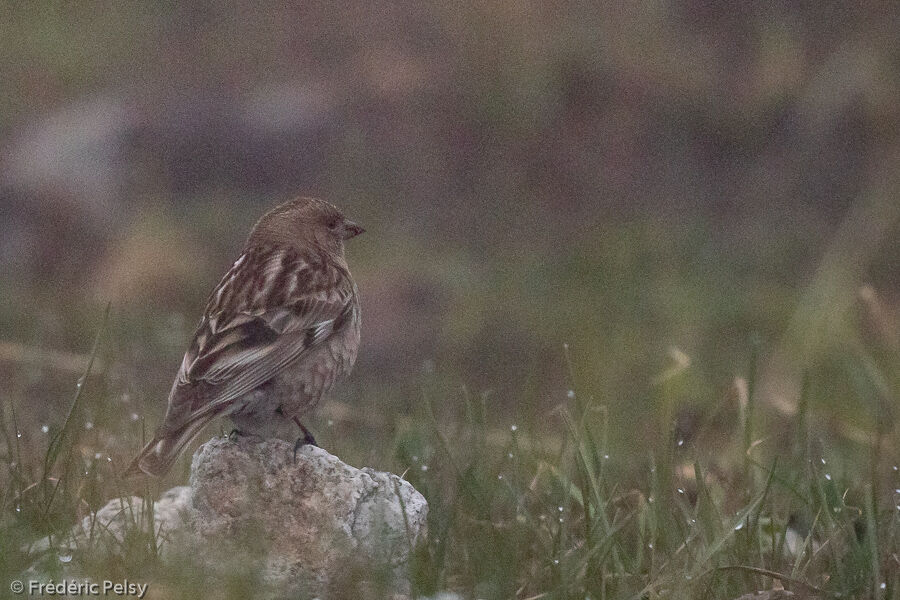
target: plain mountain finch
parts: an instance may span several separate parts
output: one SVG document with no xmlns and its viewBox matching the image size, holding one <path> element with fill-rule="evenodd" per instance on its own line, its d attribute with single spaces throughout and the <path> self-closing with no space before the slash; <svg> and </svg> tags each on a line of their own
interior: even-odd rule
<svg viewBox="0 0 900 600">
<path fill-rule="evenodd" d="M 302 429 L 307 443 L 315 443 L 299 418 L 312 409 L 340 376 L 348 373 L 355 361 L 360 340 L 360 308 L 357 287 L 351 276 L 344 254 L 344 241 L 365 231 L 347 218 L 335 206 L 318 199 L 298 198 L 270 210 L 254 225 L 242 253 L 211 294 L 204 313 L 172 387 L 163 424 L 124 474 L 164 475 L 187 444 L 214 416 L 229 415 L 239 432 L 271 438 L 282 423 L 293 421 Z"/>
</svg>

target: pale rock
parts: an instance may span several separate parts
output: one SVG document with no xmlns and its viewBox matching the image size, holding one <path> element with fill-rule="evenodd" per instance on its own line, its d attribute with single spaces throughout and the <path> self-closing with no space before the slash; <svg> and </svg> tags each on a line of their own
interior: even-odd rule
<svg viewBox="0 0 900 600">
<path fill-rule="evenodd" d="M 191 471 L 192 506 L 190 515 L 193 531 L 206 542 L 202 547 L 228 553 L 252 542 L 264 572 L 263 580 L 270 585 L 314 591 L 324 590 L 355 569 L 376 573 L 393 580 L 392 586 L 401 592 L 408 589 L 405 570 L 411 550 L 426 532 L 427 502 L 408 482 L 393 474 L 351 467 L 321 448 L 304 445 L 293 458 L 293 444 L 277 439 L 262 441 L 240 436 L 234 441 L 227 438 L 215 438 L 202 446 L 194 455 Z"/>
<path fill-rule="evenodd" d="M 200 447 L 193 457 L 189 486 L 171 488 L 153 503 L 152 514 L 143 499 L 135 496 L 115 499 L 75 526 L 65 538 L 43 539 L 31 545 L 30 550 L 51 560 L 58 554 L 66 558 L 63 573 L 78 576 L 78 560 L 68 564 L 68 553 L 91 552 L 120 553 L 130 532 L 148 536 L 152 526 L 162 562 L 172 568 L 189 569 L 215 583 L 237 575 L 259 581 L 258 597 L 343 597 L 362 586 L 367 597 L 402 598 L 410 591 L 406 573 L 411 551 L 426 533 L 427 501 L 410 483 L 393 474 L 351 467 L 319 447 L 304 446 L 294 456 L 292 444 L 279 439 L 264 440 L 239 436 L 235 439 L 215 438 Z M 47 569 L 36 564 L 30 571 L 41 573 Z"/>
</svg>

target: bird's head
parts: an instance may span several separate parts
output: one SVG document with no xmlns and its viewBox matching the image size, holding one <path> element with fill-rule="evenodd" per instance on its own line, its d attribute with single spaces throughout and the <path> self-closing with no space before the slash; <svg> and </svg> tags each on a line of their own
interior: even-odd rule
<svg viewBox="0 0 900 600">
<path fill-rule="evenodd" d="M 343 242 L 362 233 L 364 229 L 354 222 L 346 218 L 340 209 L 328 202 L 316 198 L 300 197 L 275 207 L 260 218 L 250 235 L 248 243 L 273 243 L 304 247 L 315 246 L 332 253 L 343 253 Z"/>
</svg>

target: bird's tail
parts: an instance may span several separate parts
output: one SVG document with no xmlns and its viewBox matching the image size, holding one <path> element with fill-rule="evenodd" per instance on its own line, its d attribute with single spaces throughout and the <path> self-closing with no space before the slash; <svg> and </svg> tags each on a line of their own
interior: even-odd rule
<svg viewBox="0 0 900 600">
<path fill-rule="evenodd" d="M 161 477 L 167 473 L 186 445 L 198 434 L 214 415 L 208 414 L 200 414 L 183 425 L 173 430 L 165 430 L 158 432 L 131 463 L 123 474 L 124 478 L 144 474 L 156 477 Z"/>
</svg>

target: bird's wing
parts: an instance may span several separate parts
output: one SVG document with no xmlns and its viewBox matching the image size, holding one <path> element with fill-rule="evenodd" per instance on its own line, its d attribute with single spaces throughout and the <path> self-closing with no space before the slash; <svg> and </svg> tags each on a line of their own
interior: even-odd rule
<svg viewBox="0 0 900 600">
<path fill-rule="evenodd" d="M 292 271 L 296 279 L 290 291 L 276 307 L 268 308 L 250 299 L 236 304 L 244 307 L 234 312 L 224 307 L 219 311 L 218 299 L 237 296 L 226 288 L 230 285 L 238 285 L 242 278 L 228 274 L 213 293 L 210 303 L 183 361 L 171 393 L 165 423 L 166 428 L 176 427 L 199 412 L 213 413 L 223 409 L 231 402 L 268 381 L 286 366 L 348 324 L 353 302 L 353 288 L 349 278 L 340 277 L 331 286 L 322 286 L 315 272 L 301 266 Z M 265 289 L 265 269 L 263 264 L 263 285 Z M 283 260 L 276 256 L 268 262 Z M 188 393 L 193 389 L 203 393 Z"/>
</svg>

